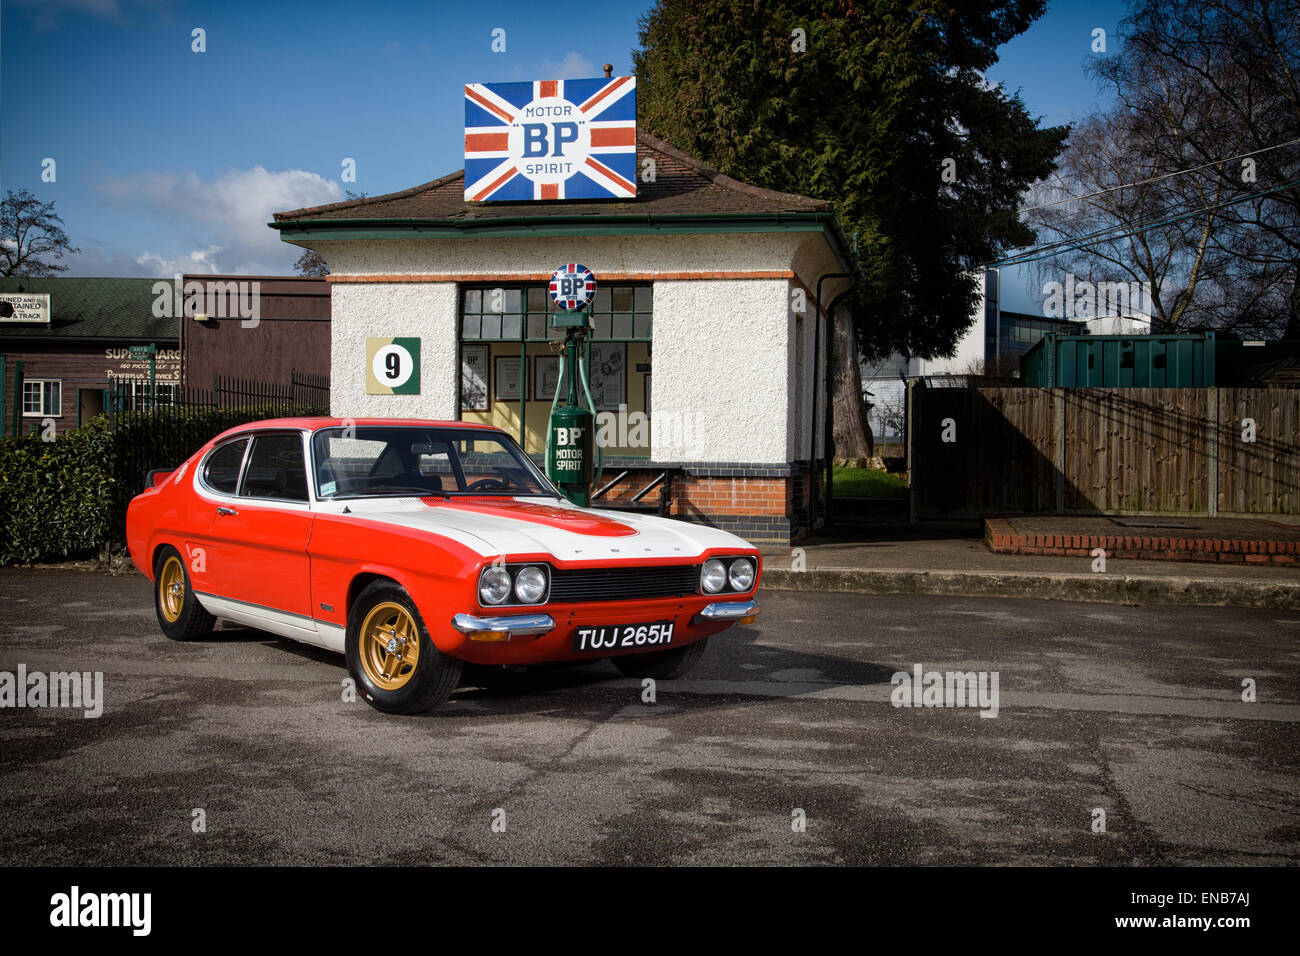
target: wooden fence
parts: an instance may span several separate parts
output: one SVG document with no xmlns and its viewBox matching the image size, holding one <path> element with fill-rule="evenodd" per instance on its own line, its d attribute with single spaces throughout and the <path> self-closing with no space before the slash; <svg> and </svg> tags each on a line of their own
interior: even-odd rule
<svg viewBox="0 0 1300 956">
<path fill-rule="evenodd" d="M 1196 389 L 932 387 L 912 382 L 908 395 L 910 407 L 909 459 L 913 517 L 968 517 L 994 513 L 1093 513 L 1154 512 L 1214 514 L 1300 514 L 1300 389 Z"/>
</svg>

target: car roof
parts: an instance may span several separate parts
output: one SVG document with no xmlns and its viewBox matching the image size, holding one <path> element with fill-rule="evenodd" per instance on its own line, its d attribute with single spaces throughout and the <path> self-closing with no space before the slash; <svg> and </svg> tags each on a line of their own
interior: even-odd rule
<svg viewBox="0 0 1300 956">
<path fill-rule="evenodd" d="M 261 420 L 242 424 L 229 429 L 216 436 L 212 442 L 249 432 L 278 429 L 303 430 L 313 432 L 327 428 L 355 426 L 400 426 L 450 428 L 504 434 L 499 428 L 487 424 L 449 420 L 434 420 L 403 418 L 348 418 L 326 417 L 286 417 Z"/>
<path fill-rule="evenodd" d="M 334 427 L 359 426 L 397 426 L 459 428 L 498 432 L 499 428 L 488 424 L 450 420 L 431 420 L 407 418 L 347 418 L 325 417 L 288 417 L 261 420 L 240 425 L 228 430 L 227 435 L 247 430 L 284 429 L 298 429 L 312 431 Z"/>
</svg>

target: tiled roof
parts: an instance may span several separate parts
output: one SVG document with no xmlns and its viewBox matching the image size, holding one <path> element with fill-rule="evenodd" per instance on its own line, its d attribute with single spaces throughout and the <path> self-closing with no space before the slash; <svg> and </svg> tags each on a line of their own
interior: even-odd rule
<svg viewBox="0 0 1300 956">
<path fill-rule="evenodd" d="M 48 278 L 0 277 L 0 292 L 50 293 L 51 321 L 50 326 L 0 323 L 0 337 L 130 339 L 164 341 L 178 339 L 178 323 L 175 317 L 156 318 L 153 314 L 154 284 L 164 280 L 171 289 L 170 280 L 147 278 Z"/>
<path fill-rule="evenodd" d="M 464 200 L 464 171 L 459 171 L 413 188 L 389 194 L 276 213 L 276 223 L 294 221 L 395 219 L 471 221 L 521 217 L 542 220 L 548 216 L 619 215 L 738 215 L 829 212 L 832 206 L 823 200 L 760 188 L 731 179 L 640 129 L 637 134 L 637 170 L 642 172 L 646 160 L 654 160 L 655 181 L 638 183 L 638 196 L 633 200 L 503 202 L 472 203 Z"/>
</svg>

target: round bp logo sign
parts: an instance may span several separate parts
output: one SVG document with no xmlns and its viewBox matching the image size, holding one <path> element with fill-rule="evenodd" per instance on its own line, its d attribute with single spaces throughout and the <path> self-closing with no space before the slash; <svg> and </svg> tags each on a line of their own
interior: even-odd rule
<svg viewBox="0 0 1300 956">
<path fill-rule="evenodd" d="M 570 311 L 576 311 L 584 308 L 591 302 L 596 290 L 596 280 L 592 272 L 580 264 L 570 263 L 556 270 L 552 275 L 549 284 L 549 294 L 559 309 Z"/>
</svg>

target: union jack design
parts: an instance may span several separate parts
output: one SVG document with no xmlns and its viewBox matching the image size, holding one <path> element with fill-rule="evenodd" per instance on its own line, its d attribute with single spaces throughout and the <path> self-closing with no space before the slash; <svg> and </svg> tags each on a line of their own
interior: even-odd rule
<svg viewBox="0 0 1300 956">
<path fill-rule="evenodd" d="M 465 201 L 517 201 L 579 199 L 636 198 L 636 118 L 635 77 L 620 77 L 466 85 L 465 90 Z"/>
<path fill-rule="evenodd" d="M 594 296 L 596 289 L 596 280 L 592 272 L 581 264 L 569 263 L 553 272 L 549 285 L 549 294 L 560 309 L 567 311 L 575 311 L 587 305 Z"/>
</svg>

